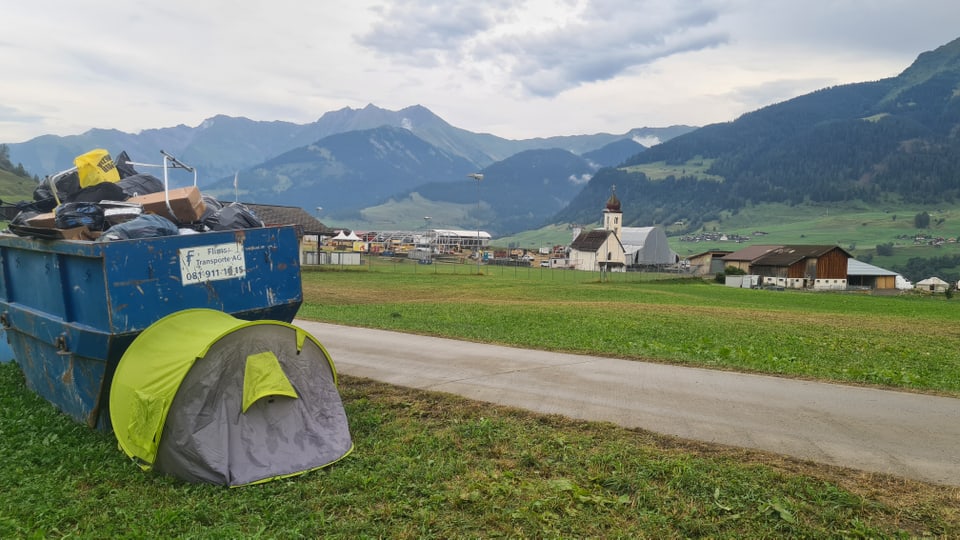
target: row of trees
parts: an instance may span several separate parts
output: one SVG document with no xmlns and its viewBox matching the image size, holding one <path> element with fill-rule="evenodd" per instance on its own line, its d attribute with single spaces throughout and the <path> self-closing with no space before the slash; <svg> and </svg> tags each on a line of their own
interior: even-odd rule
<svg viewBox="0 0 960 540">
<path fill-rule="evenodd" d="M 14 166 L 10 160 L 9 151 L 9 147 L 5 144 L 0 144 L 0 170 L 6 171 L 18 176 L 25 178 L 31 178 L 31 176 L 24 168 L 21 163 Z"/>
<path fill-rule="evenodd" d="M 905 265 L 893 266 L 891 270 L 898 273 L 915 282 L 922 279 L 932 276 L 936 276 L 950 283 L 956 283 L 960 278 L 960 255 L 945 255 L 945 256 L 926 258 L 915 257 L 909 259 Z"/>
</svg>

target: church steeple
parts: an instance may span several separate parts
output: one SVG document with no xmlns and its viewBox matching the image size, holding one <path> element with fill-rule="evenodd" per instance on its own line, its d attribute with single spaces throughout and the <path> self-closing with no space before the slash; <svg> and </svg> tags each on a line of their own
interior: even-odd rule
<svg viewBox="0 0 960 540">
<path fill-rule="evenodd" d="M 618 239 L 621 237 L 622 221 L 621 204 L 615 193 L 615 184 L 611 188 L 611 194 L 606 204 L 603 214 L 603 229 L 613 231 L 616 235 Z"/>
<path fill-rule="evenodd" d="M 611 190 L 611 194 L 606 204 L 606 210 L 613 212 L 621 212 L 621 204 L 615 193 L 615 185 L 612 185 Z"/>
</svg>

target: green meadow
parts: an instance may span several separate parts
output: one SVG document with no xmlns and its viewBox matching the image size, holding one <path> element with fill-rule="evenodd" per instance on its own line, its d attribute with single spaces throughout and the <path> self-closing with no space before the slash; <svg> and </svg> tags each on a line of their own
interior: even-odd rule
<svg viewBox="0 0 960 540">
<path fill-rule="evenodd" d="M 695 177 L 701 180 L 706 180 L 722 182 L 724 177 L 710 174 L 706 172 L 712 165 L 714 160 L 698 157 L 678 165 L 669 164 L 663 161 L 646 164 L 636 165 L 622 168 L 628 172 L 640 172 L 644 174 L 651 180 L 661 180 L 672 176 L 676 178 L 687 177 Z"/>
<path fill-rule="evenodd" d="M 73 422 L 27 389 L 15 363 L 0 365 L 0 538 L 392 538 L 907 538 L 960 536 L 960 489 L 811 463 L 760 452 L 709 445 L 606 424 L 569 420 L 471 401 L 446 394 L 412 390 L 341 375 L 340 387 L 356 448 L 351 455 L 326 470 L 240 489 L 191 484 L 142 471 L 123 456 L 114 438 Z M 923 296 L 874 297 L 864 295 L 743 290 L 650 274 L 605 276 L 573 271 L 435 264 L 372 260 L 360 268 L 304 268 L 302 318 L 529 347 L 873 385 L 958 396 L 958 300 Z"/>
<path fill-rule="evenodd" d="M 723 287 L 697 278 L 674 278 L 668 275 L 633 273 L 600 275 L 596 273 L 548 269 L 483 266 L 479 276 L 475 265 L 422 265 L 382 262 L 372 257 L 366 266 L 356 270 L 304 271 L 304 287 L 309 300 L 299 313 L 301 317 L 342 324 L 364 326 L 548 350 L 590 354 L 882 386 L 960 395 L 960 301 L 914 294 L 883 296 L 847 293 L 754 290 Z"/>
</svg>

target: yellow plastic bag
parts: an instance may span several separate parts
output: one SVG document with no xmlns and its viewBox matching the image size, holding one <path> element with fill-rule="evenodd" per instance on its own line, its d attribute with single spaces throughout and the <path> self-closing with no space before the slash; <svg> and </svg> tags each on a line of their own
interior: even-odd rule
<svg viewBox="0 0 960 540">
<path fill-rule="evenodd" d="M 107 150 L 101 149 L 95 149 L 79 156 L 73 159 L 78 171 L 80 188 L 83 188 L 98 184 L 102 182 L 117 182 L 120 180 L 119 173 L 112 159 Z"/>
</svg>

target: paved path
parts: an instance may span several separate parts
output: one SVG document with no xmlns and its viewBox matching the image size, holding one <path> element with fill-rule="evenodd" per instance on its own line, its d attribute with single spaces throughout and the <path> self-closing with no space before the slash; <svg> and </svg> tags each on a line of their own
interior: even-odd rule
<svg viewBox="0 0 960 540">
<path fill-rule="evenodd" d="M 960 399 L 948 398 L 667 365 L 521 349 L 297 320 L 295 324 L 313 334 L 331 354 L 338 372 L 406 387 L 454 393 L 468 398 L 579 419 L 605 421 L 696 440 L 764 450 L 819 462 L 960 487 Z"/>
</svg>

